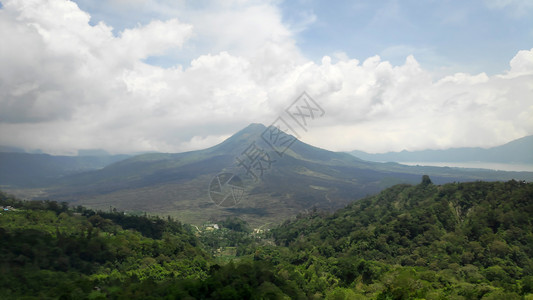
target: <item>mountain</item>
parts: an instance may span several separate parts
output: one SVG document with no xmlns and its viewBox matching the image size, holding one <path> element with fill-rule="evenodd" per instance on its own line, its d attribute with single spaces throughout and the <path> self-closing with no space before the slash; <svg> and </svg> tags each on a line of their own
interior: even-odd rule
<svg viewBox="0 0 533 300">
<path fill-rule="evenodd" d="M 110 154 L 106 151 L 102 149 L 79 149 L 78 152 L 78 156 L 109 156 Z"/>
<path fill-rule="evenodd" d="M 154 153 L 135 156 L 109 165 L 101 169 L 62 177 L 53 183 L 35 190 L 9 191 L 21 196 L 31 197 L 37 194 L 41 197 L 107 210 L 111 207 L 121 210 L 170 215 L 186 222 L 197 224 L 230 216 L 238 215 L 255 226 L 267 223 L 275 223 L 309 209 L 316 207 L 330 210 L 342 207 L 352 200 L 376 193 L 385 188 L 398 183 L 417 183 L 423 174 L 429 174 L 435 183 L 481 180 L 507 180 L 512 179 L 533 180 L 533 173 L 519 172 L 499 172 L 483 170 L 427 167 L 410 167 L 392 163 L 379 163 L 364 161 L 346 153 L 334 152 L 314 147 L 285 134 L 271 135 L 270 129 L 261 124 L 251 124 L 221 143 L 208 149 L 173 154 L 169 153 Z M 271 148 L 275 135 L 282 142 Z M 250 162 L 254 162 L 249 170 L 245 168 Z"/>
<path fill-rule="evenodd" d="M 410 162 L 479 162 L 502 163 L 525 164 L 533 164 L 533 134 L 510 142 L 503 145 L 486 149 L 482 148 L 453 148 L 445 150 L 432 150 L 412 151 L 390 152 L 378 154 L 372 154 L 356 150 L 349 153 L 361 159 L 372 161 Z"/>
<path fill-rule="evenodd" d="M 110 164 L 129 157 L 125 155 L 101 156 L 54 156 L 46 154 L 35 154 L 15 152 L 0 152 L 0 186 L 29 187 L 37 187 L 50 185 L 58 179 L 67 175 L 98 169 L 102 168 Z"/>
<path fill-rule="evenodd" d="M 24 149 L 17 147 L 8 146 L 0 145 L 0 152 L 8 152 L 25 153 L 26 151 Z"/>
</svg>

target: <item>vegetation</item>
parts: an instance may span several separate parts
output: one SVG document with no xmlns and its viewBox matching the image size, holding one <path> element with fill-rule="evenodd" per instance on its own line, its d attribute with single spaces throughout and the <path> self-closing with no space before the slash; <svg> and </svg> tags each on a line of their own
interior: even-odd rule
<svg viewBox="0 0 533 300">
<path fill-rule="evenodd" d="M 533 298 L 533 184 L 519 181 L 455 183 L 436 186 L 425 175 L 419 185 L 396 185 L 377 195 L 359 200 L 332 214 L 315 210 L 288 221 L 263 234 L 253 231 L 247 223 L 237 218 L 228 218 L 217 223 L 219 229 L 212 227 L 198 230 L 170 218 L 125 215 L 119 212 L 97 212 L 80 207 L 69 208 L 67 204 L 50 201 L 20 201 L 0 192 L 0 205 L 14 207 L 0 214 L 0 299 L 53 299 L 309 299 L 529 299 Z M 228 256 L 227 248 L 236 250 Z"/>
<path fill-rule="evenodd" d="M 209 269 L 209 256 L 198 245 L 198 240 L 189 227 L 171 219 L 165 220 L 158 218 L 139 216 L 125 216 L 120 213 L 108 213 L 96 212 L 79 207 L 71 211 L 65 203 L 59 204 L 53 201 L 20 201 L 0 193 L 0 205 L 13 207 L 0 214 L 0 295 L 2 299 L 17 298 L 25 295 L 40 299 L 48 297 L 57 297 L 79 299 L 101 296 L 132 296 L 131 292 L 122 288 L 170 279 L 206 279 Z"/>
<path fill-rule="evenodd" d="M 285 223 L 273 231 L 276 243 L 289 249 L 288 261 L 297 266 L 314 266 L 325 281 L 334 280 L 339 287 L 355 289 L 366 296 L 381 299 L 434 298 L 455 298 L 478 299 L 483 297 L 516 298 L 531 292 L 530 282 L 533 278 L 533 184 L 514 181 L 504 182 L 474 182 L 435 186 L 426 176 L 418 186 L 398 185 L 384 191 L 378 195 L 355 202 L 332 215 L 323 215 L 316 212 Z"/>
</svg>

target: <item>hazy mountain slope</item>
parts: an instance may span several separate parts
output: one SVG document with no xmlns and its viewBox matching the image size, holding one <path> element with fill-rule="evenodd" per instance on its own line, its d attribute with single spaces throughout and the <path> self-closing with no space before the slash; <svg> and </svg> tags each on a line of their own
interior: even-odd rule
<svg viewBox="0 0 533 300">
<path fill-rule="evenodd" d="M 54 156 L 46 154 L 12 153 L 0 152 L 0 185 L 5 186 L 18 186 L 23 187 L 46 186 L 63 176 L 102 168 L 110 164 L 124 159 L 128 157 L 127 155 L 99 156 Z"/>
<path fill-rule="evenodd" d="M 26 151 L 24 149 L 17 147 L 8 146 L 0 145 L 0 152 L 4 152 L 19 153 L 26 153 Z"/>
<path fill-rule="evenodd" d="M 377 154 L 372 154 L 357 150 L 349 153 L 361 159 L 372 161 L 415 162 L 471 162 L 475 161 L 497 163 L 525 163 L 529 164 L 533 163 L 533 136 L 527 136 L 522 138 L 512 141 L 503 145 L 486 149 L 480 148 L 453 148 L 445 150 L 432 150 L 392 152 Z"/>
</svg>

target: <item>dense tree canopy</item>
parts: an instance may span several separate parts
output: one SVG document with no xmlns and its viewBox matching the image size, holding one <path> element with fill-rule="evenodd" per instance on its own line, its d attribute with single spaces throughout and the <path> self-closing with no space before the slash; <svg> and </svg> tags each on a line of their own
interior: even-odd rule
<svg viewBox="0 0 533 300">
<path fill-rule="evenodd" d="M 0 192 L 0 205 L 12 207 L 0 215 L 0 299 L 41 299 L 45 298 L 76 299 L 161 299 L 338 299 L 516 299 L 533 298 L 533 184 L 517 181 L 456 183 L 439 186 L 431 183 L 431 179 L 424 177 L 419 185 L 396 185 L 377 195 L 358 200 L 332 214 L 315 210 L 279 225 L 266 234 L 254 233 L 246 222 L 235 217 L 219 221 L 220 229 L 198 230 L 170 218 L 125 215 L 119 212 L 99 212 L 81 207 L 69 208 L 67 204 L 50 201 L 21 201 Z"/>
</svg>

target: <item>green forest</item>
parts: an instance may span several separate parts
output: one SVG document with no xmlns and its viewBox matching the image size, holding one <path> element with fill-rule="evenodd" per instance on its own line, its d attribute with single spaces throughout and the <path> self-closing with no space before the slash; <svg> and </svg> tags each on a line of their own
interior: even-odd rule
<svg viewBox="0 0 533 300">
<path fill-rule="evenodd" d="M 520 181 L 454 183 L 435 186 L 426 175 L 419 185 L 396 185 L 376 195 L 352 202 L 347 207 L 332 213 L 314 209 L 264 231 L 254 230 L 244 221 L 236 217 L 219 220 L 217 228 L 198 228 L 167 217 L 125 214 L 117 211 L 96 211 L 80 206 L 75 207 L 53 201 L 24 201 L 0 192 L 0 206 L 4 207 L 0 215 L 0 299 L 507 299 L 533 299 L 533 184 Z"/>
</svg>

